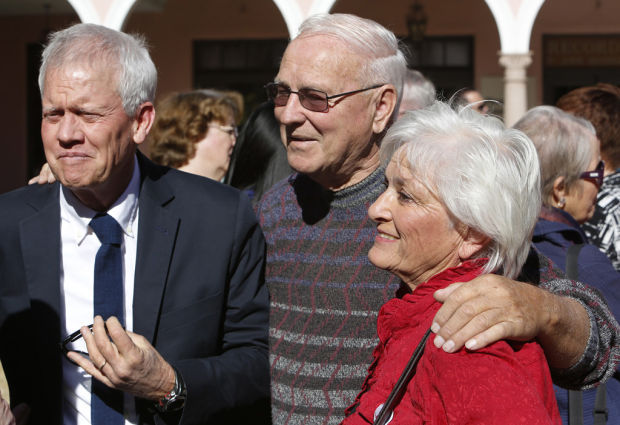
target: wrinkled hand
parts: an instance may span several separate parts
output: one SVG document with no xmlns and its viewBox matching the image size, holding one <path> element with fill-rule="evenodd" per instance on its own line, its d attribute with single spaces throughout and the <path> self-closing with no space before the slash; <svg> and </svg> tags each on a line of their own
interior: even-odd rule
<svg viewBox="0 0 620 425">
<path fill-rule="evenodd" d="M 125 331 L 116 317 L 110 317 L 105 323 L 100 316 L 95 316 L 93 324 L 92 333 L 87 326 L 81 327 L 81 333 L 86 343 L 89 359 L 75 352 L 69 352 L 68 357 L 91 375 L 109 387 L 130 393 L 138 397 L 157 401 L 167 394 L 174 387 L 175 377 L 173 369 L 143 336 L 130 332 Z"/>
<path fill-rule="evenodd" d="M 11 411 L 10 407 L 8 402 L 1 397 L 0 398 L 0 425 L 23 425 L 27 424 L 28 419 L 30 410 L 24 403 L 22 403 L 15 407 L 14 411 Z"/>
<path fill-rule="evenodd" d="M 434 293 L 435 299 L 443 304 L 434 319 L 431 329 L 436 335 L 434 341 L 435 346 L 442 347 L 447 352 L 455 352 L 464 346 L 472 350 L 483 348 L 492 343 L 503 339 L 520 340 L 524 341 L 535 338 L 548 319 L 544 305 L 548 292 L 531 285 L 511 280 L 500 275 L 482 275 L 465 284 L 456 283 Z"/>
<path fill-rule="evenodd" d="M 40 184 L 40 185 L 54 183 L 56 179 L 51 170 L 47 162 L 42 167 L 38 176 L 31 178 L 28 182 L 29 185 Z"/>
</svg>

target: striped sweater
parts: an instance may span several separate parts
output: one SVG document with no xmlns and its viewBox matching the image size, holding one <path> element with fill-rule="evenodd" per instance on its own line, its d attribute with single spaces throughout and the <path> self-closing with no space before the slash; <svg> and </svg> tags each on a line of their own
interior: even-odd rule
<svg viewBox="0 0 620 425">
<path fill-rule="evenodd" d="M 390 274 L 373 266 L 366 257 L 373 243 L 376 227 L 367 214 L 367 209 L 383 190 L 383 169 L 378 169 L 357 185 L 335 192 L 327 191 L 304 175 L 296 174 L 277 184 L 262 198 L 257 211 L 267 242 L 267 261 L 266 278 L 271 300 L 270 325 L 270 362 L 271 366 L 272 418 L 274 425 L 323 424 L 339 424 L 344 417 L 344 411 L 354 400 L 362 385 L 372 358 L 372 352 L 377 343 L 376 322 L 380 307 L 393 296 L 399 281 Z M 524 277 L 553 292 L 577 298 L 586 308 L 592 320 L 590 338 L 583 358 L 569 370 L 555 371 L 554 379 L 565 385 L 576 386 L 590 384 L 613 371 L 619 355 L 617 324 L 605 304 L 591 289 L 562 278 L 561 273 L 545 258 L 534 255 L 529 271 Z"/>
<path fill-rule="evenodd" d="M 367 209 L 383 190 L 383 171 L 379 169 L 361 183 L 337 192 L 326 191 L 304 175 L 295 175 L 272 188 L 260 202 L 259 216 L 268 244 L 268 261 L 266 277 L 271 299 L 270 332 L 273 424 L 338 424 L 344 417 L 344 410 L 355 398 L 365 378 L 377 341 L 375 324 L 381 304 L 393 297 L 398 281 L 390 274 L 373 266 L 366 257 L 373 242 L 376 227 L 367 214 Z"/>
</svg>

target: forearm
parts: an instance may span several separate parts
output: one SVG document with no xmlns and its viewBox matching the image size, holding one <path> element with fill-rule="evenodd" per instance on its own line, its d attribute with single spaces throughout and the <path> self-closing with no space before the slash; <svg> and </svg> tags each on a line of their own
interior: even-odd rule
<svg viewBox="0 0 620 425">
<path fill-rule="evenodd" d="M 563 296 L 579 303 L 588 316 L 590 330 L 586 345 L 580 358 L 568 368 L 555 367 L 552 363 L 552 374 L 555 384 L 568 388 L 583 389 L 589 388 L 611 376 L 620 360 L 620 328 L 605 300 L 597 290 L 582 283 L 566 279 L 562 272 L 557 268 L 545 257 L 538 253 L 539 268 L 539 286 L 556 295 Z M 566 333 L 568 337 L 572 337 L 573 329 L 564 324 L 558 332 Z M 544 351 L 547 355 L 547 346 Z"/>
<path fill-rule="evenodd" d="M 539 338 L 550 364 L 554 383 L 566 388 L 577 389 L 583 389 L 590 388 L 612 375 L 620 359 L 620 327 L 610 311 L 605 301 L 597 291 L 580 283 L 563 279 L 554 279 L 544 284 L 547 289 L 562 298 L 571 301 L 574 305 L 579 304 L 587 316 L 587 321 L 577 317 L 571 318 L 566 316 L 574 314 L 568 304 L 556 308 L 564 313 L 557 313 L 558 317 L 565 317 L 557 322 L 555 327 L 549 325 L 549 331 L 541 331 Z M 565 349 L 571 351 L 566 357 L 573 357 L 572 361 L 558 359 L 561 355 L 551 346 L 556 338 L 556 343 L 565 344 Z M 575 347 L 579 341 L 583 344 L 580 357 L 578 351 L 572 351 L 571 347 Z M 584 326 L 588 327 L 585 340 L 584 337 Z M 555 333 L 555 337 L 550 336 Z"/>
<path fill-rule="evenodd" d="M 603 297 L 596 290 L 581 283 L 565 279 L 562 273 L 545 257 L 532 251 L 518 282 L 496 275 L 482 275 L 465 284 L 457 283 L 435 292 L 435 299 L 444 304 L 435 316 L 432 328 L 436 334 L 434 344 L 449 352 L 455 352 L 464 345 L 471 350 L 476 350 L 503 339 L 524 341 L 537 338 L 545 352 L 555 383 L 566 388 L 586 389 L 611 376 L 620 360 L 620 328 Z"/>
<path fill-rule="evenodd" d="M 602 304 L 596 304 L 588 303 L 585 307 L 589 317 L 590 325 L 590 334 L 585 348 L 582 355 L 575 364 L 568 368 L 552 367 L 551 371 L 555 384 L 571 389 L 585 389 L 594 387 L 598 383 L 604 382 L 611 377 L 620 363 L 620 328 L 614 317 L 610 314 L 604 300 Z"/>
<path fill-rule="evenodd" d="M 567 297 L 557 295 L 544 291 L 542 308 L 545 313 L 546 318 L 538 333 L 537 338 L 543 349 L 550 368 L 557 369 L 568 369 L 577 364 L 584 354 L 590 337 L 591 325 L 590 318 L 585 308 L 577 300 Z"/>
</svg>

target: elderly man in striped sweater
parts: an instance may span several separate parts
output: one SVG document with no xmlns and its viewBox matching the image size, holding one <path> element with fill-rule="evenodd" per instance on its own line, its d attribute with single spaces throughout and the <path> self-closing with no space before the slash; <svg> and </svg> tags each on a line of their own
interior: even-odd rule
<svg viewBox="0 0 620 425">
<path fill-rule="evenodd" d="M 376 320 L 379 307 L 392 296 L 399 283 L 386 272 L 372 267 L 366 256 L 375 236 L 375 224 L 367 217 L 367 208 L 384 189 L 378 154 L 380 139 L 396 114 L 407 64 L 394 34 L 375 22 L 351 15 L 317 15 L 303 22 L 298 36 L 287 46 L 275 81 L 267 85 L 268 95 L 273 102 L 291 167 L 298 172 L 271 188 L 257 208 L 269 248 L 266 278 L 271 293 L 270 344 L 273 424 L 337 424 L 343 419 L 345 408 L 352 403 L 362 384 L 376 341 Z M 589 385 L 613 372 L 618 356 L 618 326 L 598 295 L 579 284 L 561 279 L 547 260 L 535 258 L 529 274 L 538 286 L 512 281 L 493 275 L 483 276 L 461 287 L 451 287 L 435 295 L 444 304 L 433 324 L 435 344 L 452 353 L 464 345 L 474 350 L 499 339 L 539 339 L 558 383 L 575 387 Z"/>
</svg>

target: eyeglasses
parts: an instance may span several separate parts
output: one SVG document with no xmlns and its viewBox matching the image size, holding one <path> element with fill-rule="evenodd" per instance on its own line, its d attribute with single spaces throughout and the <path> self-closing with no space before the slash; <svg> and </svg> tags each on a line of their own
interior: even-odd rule
<svg viewBox="0 0 620 425">
<path fill-rule="evenodd" d="M 236 126 L 223 126 L 218 124 L 212 123 L 207 126 L 211 128 L 216 128 L 226 133 L 231 137 L 233 137 L 237 138 L 238 136 L 238 130 Z"/>
<path fill-rule="evenodd" d="M 328 96 L 325 92 L 316 89 L 308 88 L 302 88 L 297 91 L 293 91 L 284 84 L 275 82 L 265 85 L 267 96 L 276 106 L 285 106 L 291 94 L 297 94 L 301 105 L 306 109 L 315 112 L 327 112 L 329 108 L 328 100 L 362 92 L 381 87 L 385 84 L 379 84 L 356 90 Z"/>
<path fill-rule="evenodd" d="M 59 346 L 63 355 L 71 362 L 75 364 L 75 363 L 67 357 L 69 351 L 74 351 L 84 356 L 90 355 L 86 352 L 78 350 L 72 350 L 68 348 L 68 345 L 78 340 L 83 337 L 79 329 L 73 333 L 68 336 L 59 343 Z M 87 326 L 92 333 L 93 324 Z"/>
<path fill-rule="evenodd" d="M 484 114 L 488 114 L 487 113 L 489 109 L 488 105 L 483 101 L 472 104 L 470 104 L 471 107 L 480 113 Z"/>
<path fill-rule="evenodd" d="M 601 160 L 593 171 L 586 171 L 580 174 L 580 178 L 591 181 L 599 187 L 602 185 L 604 176 L 604 161 Z"/>
<path fill-rule="evenodd" d="M 76 352 L 82 355 L 87 357 L 89 356 L 88 352 L 83 351 L 79 350 L 75 350 L 68 348 L 68 345 L 79 340 L 82 336 L 80 328 L 78 330 L 69 335 L 60 342 L 59 346 L 62 353 L 68 360 L 75 364 L 72 360 L 68 359 L 67 354 L 71 351 Z M 87 326 L 92 333 L 93 325 L 91 324 Z M 106 332 L 107 334 L 107 327 L 104 325 Z M 122 329 L 125 329 L 124 325 Z"/>
</svg>

